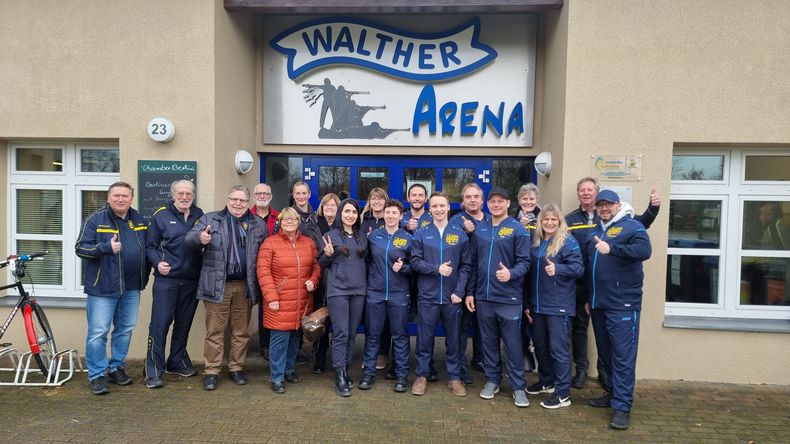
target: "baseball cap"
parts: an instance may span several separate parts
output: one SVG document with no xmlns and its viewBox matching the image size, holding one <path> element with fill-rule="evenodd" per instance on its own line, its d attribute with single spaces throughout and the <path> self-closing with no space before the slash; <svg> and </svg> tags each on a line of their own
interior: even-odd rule
<svg viewBox="0 0 790 444">
<path fill-rule="evenodd" d="M 605 201 L 613 203 L 619 203 L 620 199 L 616 192 L 609 190 L 601 190 L 597 195 L 596 200 L 596 204 L 602 201 Z"/>
<path fill-rule="evenodd" d="M 495 187 L 493 188 L 492 188 L 488 195 L 487 200 L 490 200 L 493 196 L 498 195 L 502 197 L 503 199 L 510 200 L 508 191 L 500 187 Z"/>
</svg>

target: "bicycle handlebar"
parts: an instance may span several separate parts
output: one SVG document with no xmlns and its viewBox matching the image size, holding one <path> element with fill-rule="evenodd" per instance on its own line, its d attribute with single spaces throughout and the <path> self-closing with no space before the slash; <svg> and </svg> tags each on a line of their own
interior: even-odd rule
<svg viewBox="0 0 790 444">
<path fill-rule="evenodd" d="M 28 262 L 48 254 L 48 251 L 43 251 L 27 254 L 13 255 L 9 255 L 5 261 L 0 262 L 0 268 L 4 268 L 10 263 L 16 261 L 24 263 L 24 262 Z"/>
</svg>

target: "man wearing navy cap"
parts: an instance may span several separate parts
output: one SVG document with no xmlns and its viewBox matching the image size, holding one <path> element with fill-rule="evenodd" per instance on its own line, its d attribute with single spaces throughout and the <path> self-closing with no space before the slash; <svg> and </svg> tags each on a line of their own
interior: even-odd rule
<svg viewBox="0 0 790 444">
<path fill-rule="evenodd" d="M 524 363 L 520 326 L 523 300 L 523 280 L 529 269 L 530 253 L 530 234 L 519 221 L 507 215 L 510 204 L 509 193 L 501 188 L 493 188 L 488 196 L 488 206 L 491 218 L 480 222 L 472 233 L 472 278 L 466 292 L 466 305 L 470 312 L 476 312 L 481 336 L 486 382 L 479 396 L 484 399 L 492 399 L 500 389 L 501 370 L 500 357 L 500 340 L 504 342 L 505 356 L 505 366 L 515 405 L 526 408 L 529 404 L 525 390 Z"/>
<path fill-rule="evenodd" d="M 610 379 L 611 391 L 589 402 L 594 407 L 613 408 L 610 424 L 612 429 L 623 430 L 629 428 L 629 417 L 633 400 L 643 283 L 644 277 L 642 263 L 651 256 L 651 244 L 644 225 L 632 217 L 630 206 L 621 205 L 619 197 L 613 190 L 603 190 L 597 194 L 595 207 L 600 221 L 589 234 L 585 251 L 587 258 L 587 278 L 589 289 L 589 303 L 598 354 Z"/>
</svg>

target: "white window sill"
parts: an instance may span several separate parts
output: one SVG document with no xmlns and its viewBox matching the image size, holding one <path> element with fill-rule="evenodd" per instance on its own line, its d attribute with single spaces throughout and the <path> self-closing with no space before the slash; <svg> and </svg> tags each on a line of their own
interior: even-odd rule
<svg viewBox="0 0 790 444">
<path fill-rule="evenodd" d="M 770 333 L 790 333 L 790 320 L 764 319 L 720 318 L 687 316 L 665 316 L 663 326 L 669 328 L 677 328 L 707 330 L 736 331 Z"/>
</svg>

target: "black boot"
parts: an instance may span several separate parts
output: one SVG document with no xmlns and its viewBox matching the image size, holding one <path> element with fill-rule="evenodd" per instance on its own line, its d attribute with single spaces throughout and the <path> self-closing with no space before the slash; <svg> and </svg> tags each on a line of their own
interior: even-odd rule
<svg viewBox="0 0 790 444">
<path fill-rule="evenodd" d="M 349 390 L 354 388 L 354 384 L 353 381 L 348 374 L 348 365 L 344 373 L 345 377 L 345 381 Z"/>
<path fill-rule="evenodd" d="M 335 389 L 337 394 L 342 397 L 348 397 L 352 395 L 349 389 L 348 385 L 346 381 L 346 370 L 336 370 Z"/>
</svg>

